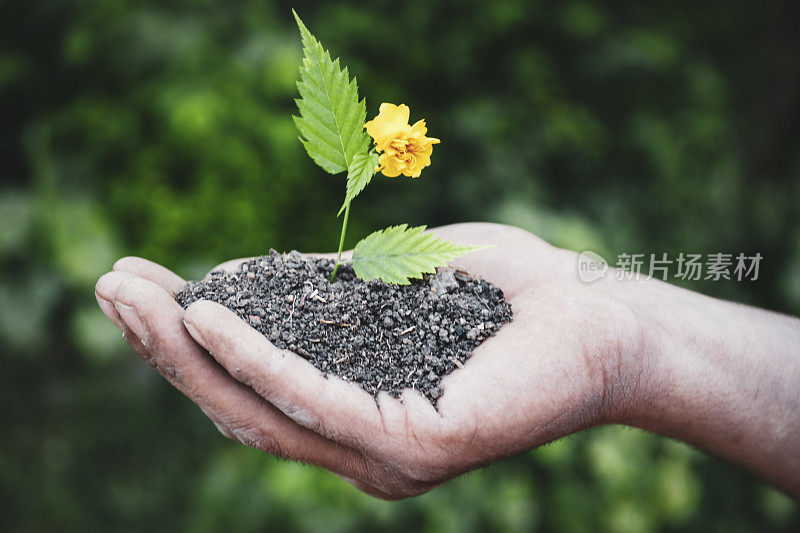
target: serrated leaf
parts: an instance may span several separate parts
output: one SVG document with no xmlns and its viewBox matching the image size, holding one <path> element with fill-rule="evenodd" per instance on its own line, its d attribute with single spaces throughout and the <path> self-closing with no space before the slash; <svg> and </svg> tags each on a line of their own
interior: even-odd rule
<svg viewBox="0 0 800 533">
<path fill-rule="evenodd" d="M 340 68 L 339 59 L 331 60 L 331 56 L 308 30 L 293 10 L 302 37 L 304 56 L 300 69 L 301 79 L 297 84 L 300 96 L 296 101 L 301 116 L 292 118 L 301 135 L 301 141 L 310 157 L 327 172 L 334 174 L 348 170 L 354 156 L 367 151 L 371 140 L 363 128 L 366 118 L 365 100 L 358 101 L 357 79 L 350 80 L 347 68 Z"/>
<path fill-rule="evenodd" d="M 352 262 L 356 275 L 366 281 L 380 279 L 388 283 L 405 285 L 410 283 L 410 278 L 421 278 L 424 273 L 434 273 L 436 268 L 445 265 L 454 258 L 482 247 L 466 246 L 459 245 L 440 239 L 429 233 L 423 233 L 427 226 L 409 227 L 406 223 L 374 232 L 359 242 L 353 251 Z"/>
<path fill-rule="evenodd" d="M 352 201 L 368 184 L 376 172 L 376 168 L 379 163 L 379 154 L 372 152 L 367 153 L 359 153 L 355 155 L 348 169 L 346 192 L 346 198 L 337 215 L 337 218 Z"/>
</svg>

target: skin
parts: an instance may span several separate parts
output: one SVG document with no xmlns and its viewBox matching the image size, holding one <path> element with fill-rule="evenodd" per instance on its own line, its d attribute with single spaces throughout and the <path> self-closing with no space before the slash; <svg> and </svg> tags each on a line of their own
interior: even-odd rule
<svg viewBox="0 0 800 533">
<path fill-rule="evenodd" d="M 377 400 L 352 383 L 325 376 L 301 357 L 278 348 L 223 306 L 201 300 L 184 311 L 171 297 L 186 281 L 168 270 L 142 258 L 122 258 L 96 284 L 96 297 L 104 313 L 121 329 L 130 345 L 174 386 L 194 401 L 227 437 L 279 457 L 317 465 L 336 474 L 363 491 L 380 498 L 395 499 L 417 495 L 467 471 L 593 426 L 618 422 L 680 439 L 746 468 L 797 498 L 800 491 L 800 320 L 707 297 L 657 281 L 618 281 L 612 268 L 604 279 L 587 285 L 576 276 L 577 254 L 552 246 L 528 232 L 507 226 L 471 222 L 433 229 L 438 236 L 462 244 L 492 244 L 496 247 L 471 253 L 453 262 L 454 266 L 484 278 L 502 288 L 514 311 L 514 321 L 478 347 L 464 366 L 443 379 L 444 393 L 436 410 L 418 392 L 406 389 L 399 400 L 381 392 Z M 221 268 L 234 269 L 240 260 L 220 264 Z"/>
</svg>

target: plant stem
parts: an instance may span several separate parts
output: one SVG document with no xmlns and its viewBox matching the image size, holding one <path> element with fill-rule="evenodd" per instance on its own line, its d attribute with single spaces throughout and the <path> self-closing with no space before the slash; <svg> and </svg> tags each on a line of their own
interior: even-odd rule
<svg viewBox="0 0 800 533">
<path fill-rule="evenodd" d="M 330 283 L 333 283 L 336 275 L 341 264 L 341 256 L 343 248 L 345 236 L 349 215 L 350 208 L 350 204 L 348 203 L 345 209 L 344 217 L 339 246 L 337 258 L 336 263 L 330 278 Z"/>
</svg>

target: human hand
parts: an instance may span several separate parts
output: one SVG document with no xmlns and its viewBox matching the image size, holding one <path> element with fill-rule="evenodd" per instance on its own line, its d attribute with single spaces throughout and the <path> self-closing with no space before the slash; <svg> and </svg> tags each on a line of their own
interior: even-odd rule
<svg viewBox="0 0 800 533">
<path fill-rule="evenodd" d="M 98 281 L 95 293 L 105 314 L 125 332 L 125 338 L 143 358 L 202 408 L 224 435 L 277 456 L 318 465 L 338 474 L 369 494 L 388 499 L 419 494 L 470 469 L 600 423 L 613 416 L 609 400 L 610 379 L 619 379 L 622 359 L 638 350 L 635 317 L 626 306 L 605 292 L 577 282 L 574 253 L 555 248 L 523 230 L 494 224 L 461 224 L 434 229 L 440 237 L 462 244 L 493 244 L 497 247 L 468 254 L 453 264 L 502 288 L 514 311 L 514 320 L 478 347 L 464 366 L 443 379 L 444 392 L 436 409 L 416 391 L 406 389 L 398 400 L 383 392 L 376 399 L 356 385 L 324 375 L 302 358 L 277 348 L 229 310 L 213 302 L 198 301 L 184 311 L 172 297 L 185 283 L 181 278 L 150 261 L 126 257 Z M 221 268 L 234 269 L 238 261 L 221 264 Z"/>
<path fill-rule="evenodd" d="M 553 247 L 523 230 L 492 224 L 460 224 L 434 229 L 440 237 L 463 244 L 493 243 L 497 247 L 475 252 L 454 261 L 454 265 L 501 287 L 514 310 L 514 320 L 478 347 L 464 366 L 443 379 L 444 392 L 436 409 L 416 391 L 405 390 L 399 400 L 381 392 L 377 400 L 356 385 L 323 375 L 303 358 L 278 349 L 229 310 L 212 302 L 197 301 L 184 311 L 172 297 L 186 282 L 166 269 L 143 259 L 125 258 L 97 282 L 96 293 L 100 306 L 138 353 L 201 408 L 226 436 L 281 457 L 314 464 L 332 471 L 369 494 L 388 499 L 419 494 L 463 472 L 591 426 L 606 423 L 623 423 L 678 438 L 746 467 L 796 497 L 800 496 L 800 360 L 800 321 L 794 318 L 714 299 L 653 280 L 615 281 L 616 275 L 590 285 L 580 283 L 576 274 L 577 254 Z M 231 261 L 219 267 L 233 270 L 240 261 Z"/>
</svg>

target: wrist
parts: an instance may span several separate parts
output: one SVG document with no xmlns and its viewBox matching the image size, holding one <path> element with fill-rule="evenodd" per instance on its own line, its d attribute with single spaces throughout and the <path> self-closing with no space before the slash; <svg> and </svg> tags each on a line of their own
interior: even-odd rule
<svg viewBox="0 0 800 533">
<path fill-rule="evenodd" d="M 603 399 L 599 419 L 600 424 L 622 424 L 636 426 L 640 418 L 647 414 L 659 381 L 659 363 L 663 362 L 662 354 L 668 352 L 669 339 L 665 336 L 662 322 L 665 316 L 663 308 L 657 303 L 669 298 L 670 285 L 649 281 L 622 281 L 608 278 L 595 286 L 611 304 L 612 311 L 609 315 L 614 325 L 613 331 L 619 339 L 618 345 L 610 351 L 603 364 L 601 385 Z"/>
<path fill-rule="evenodd" d="M 755 370 L 754 352 L 749 349 L 752 340 L 748 336 L 748 317 L 741 311 L 747 307 L 718 300 L 656 280 L 616 281 L 613 289 L 630 313 L 635 330 L 628 350 L 620 353 L 619 376 L 611 388 L 613 410 L 610 422 L 626 424 L 678 437 L 685 424 L 712 395 L 721 399 L 741 389 L 743 384 L 734 379 L 737 374 L 746 380 Z"/>
<path fill-rule="evenodd" d="M 618 378 L 609 385 L 610 407 L 608 422 L 619 423 L 668 434 L 675 405 L 698 388 L 691 386 L 680 374 L 690 365 L 700 362 L 699 354 L 690 355 L 701 347 L 708 349 L 718 341 L 708 338 L 714 333 L 703 330 L 699 299 L 707 299 L 705 313 L 711 313 L 712 299 L 656 280 L 615 281 L 611 288 L 631 315 L 632 330 L 627 350 L 620 353 Z"/>
<path fill-rule="evenodd" d="M 621 281 L 615 291 L 630 310 L 639 333 L 639 341 L 621 358 L 619 378 L 612 389 L 608 422 L 625 424 L 679 439 L 755 471 L 767 479 L 796 493 L 800 469 L 800 389 L 796 386 L 800 381 L 800 321 L 794 318 L 712 298 L 657 281 Z"/>
</svg>

